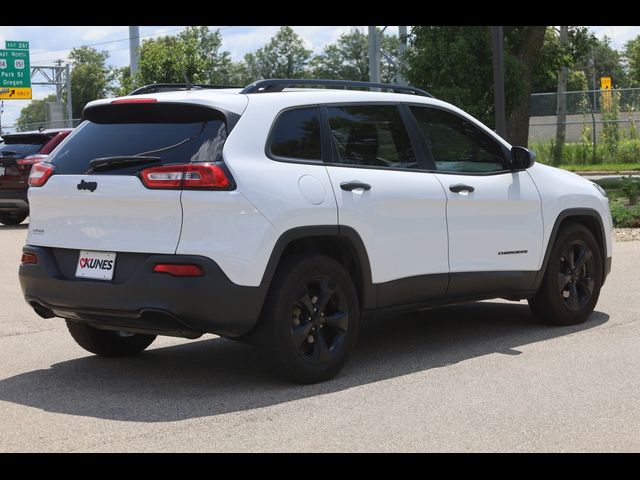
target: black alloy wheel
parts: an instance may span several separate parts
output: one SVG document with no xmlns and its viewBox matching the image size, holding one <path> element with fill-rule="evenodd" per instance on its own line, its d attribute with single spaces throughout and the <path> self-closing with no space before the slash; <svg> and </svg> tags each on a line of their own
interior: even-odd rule
<svg viewBox="0 0 640 480">
<path fill-rule="evenodd" d="M 349 310 L 345 292 L 329 276 L 320 276 L 308 282 L 301 288 L 299 294 L 292 307 L 291 324 L 291 333 L 294 344 L 302 356 L 308 361 L 315 364 L 321 364 L 335 358 L 344 346 L 349 323 Z"/>
<path fill-rule="evenodd" d="M 574 312 L 581 311 L 588 304 L 594 292 L 595 283 L 593 276 L 596 270 L 594 255 L 589 246 L 582 240 L 573 240 L 562 253 L 560 260 L 560 266 L 558 276 L 558 285 L 562 299 L 567 308 Z"/>
</svg>

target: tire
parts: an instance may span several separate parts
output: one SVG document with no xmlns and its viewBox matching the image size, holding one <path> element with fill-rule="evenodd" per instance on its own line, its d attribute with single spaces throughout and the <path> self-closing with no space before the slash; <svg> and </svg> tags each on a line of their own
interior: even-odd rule
<svg viewBox="0 0 640 480">
<path fill-rule="evenodd" d="M 547 267 L 540 289 L 534 297 L 529 300 L 530 307 L 536 316 L 546 323 L 557 325 L 572 325 L 585 322 L 593 311 L 598 300 L 603 278 L 603 270 L 601 250 L 594 236 L 587 228 L 580 224 L 571 223 L 562 228 L 552 248 Z"/>
<path fill-rule="evenodd" d="M 7 225 L 18 225 L 24 221 L 28 217 L 28 212 L 20 211 L 15 212 L 8 212 L 0 213 L 0 223 Z"/>
<path fill-rule="evenodd" d="M 272 366 L 276 374 L 297 383 L 310 384 L 325 381 L 333 377 L 342 369 L 355 346 L 359 330 L 360 310 L 356 289 L 347 271 L 333 258 L 321 255 L 296 255 L 286 259 L 277 271 L 267 297 L 259 323 L 255 329 L 254 342 L 262 355 Z"/>
<path fill-rule="evenodd" d="M 134 355 L 143 351 L 155 340 L 156 336 L 152 335 L 133 333 L 127 333 L 115 331 L 98 329 L 84 323 L 70 320 L 66 320 L 67 327 L 71 335 L 78 345 L 88 351 L 97 355 L 108 357 L 121 357 Z"/>
</svg>

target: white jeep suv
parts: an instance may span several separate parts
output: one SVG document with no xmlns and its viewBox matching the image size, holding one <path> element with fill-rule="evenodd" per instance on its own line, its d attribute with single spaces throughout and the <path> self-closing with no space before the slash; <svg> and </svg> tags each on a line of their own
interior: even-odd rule
<svg viewBox="0 0 640 480">
<path fill-rule="evenodd" d="M 357 82 L 312 80 L 261 80 L 243 89 L 161 85 L 144 86 L 127 97 L 90 102 L 84 110 L 82 124 L 42 163 L 34 165 L 30 178 L 31 219 L 19 275 L 25 299 L 42 318 L 63 317 L 75 341 L 88 351 L 105 356 L 133 355 L 147 348 L 158 334 L 196 338 L 207 332 L 254 342 L 281 374 L 295 381 L 310 383 L 329 379 L 341 369 L 355 345 L 361 318 L 374 311 L 396 312 L 464 301 L 494 298 L 527 299 L 539 319 L 562 326 L 586 321 L 593 310 L 612 262 L 611 218 L 605 193 L 595 184 L 569 172 L 534 163 L 534 155 L 522 147 L 513 147 L 470 115 L 415 88 Z"/>
</svg>

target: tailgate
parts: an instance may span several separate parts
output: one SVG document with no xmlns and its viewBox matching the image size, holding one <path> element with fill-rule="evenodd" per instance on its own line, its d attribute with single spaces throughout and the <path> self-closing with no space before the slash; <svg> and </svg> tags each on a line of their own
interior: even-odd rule
<svg viewBox="0 0 640 480">
<path fill-rule="evenodd" d="M 104 175 L 53 175 L 43 187 L 29 189 L 28 195 L 31 213 L 27 243 L 32 245 L 80 249 L 131 252 L 174 253 L 179 239 L 182 217 L 180 198 L 181 192 L 176 190 L 148 190 L 136 176 Z M 95 191 L 78 188 L 82 181 L 96 183 Z"/>
</svg>

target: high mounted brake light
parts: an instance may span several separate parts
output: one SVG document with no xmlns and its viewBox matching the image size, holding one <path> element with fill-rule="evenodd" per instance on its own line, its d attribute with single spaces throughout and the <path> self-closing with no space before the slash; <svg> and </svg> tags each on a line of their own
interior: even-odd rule
<svg viewBox="0 0 640 480">
<path fill-rule="evenodd" d="M 158 99 L 152 98 L 123 98 L 121 99 L 117 99 L 110 102 L 112 104 L 120 104 L 141 103 L 156 103 Z"/>
<path fill-rule="evenodd" d="M 148 168 L 140 172 L 140 177 L 143 183 L 147 188 L 154 189 L 196 189 L 225 190 L 231 187 L 232 183 L 226 173 L 220 166 L 208 163 L 195 164 L 186 164 L 170 165 Z"/>
</svg>

